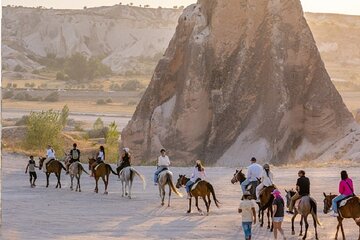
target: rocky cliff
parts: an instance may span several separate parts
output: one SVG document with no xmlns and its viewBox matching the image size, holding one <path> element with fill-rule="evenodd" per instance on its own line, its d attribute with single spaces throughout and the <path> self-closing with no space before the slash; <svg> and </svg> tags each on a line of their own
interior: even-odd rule
<svg viewBox="0 0 360 240">
<path fill-rule="evenodd" d="M 149 160 L 154 158 L 162 147 L 169 149 L 171 157 L 179 163 L 188 163 L 196 159 L 204 159 L 208 164 L 229 165 L 247 164 L 250 157 L 255 156 L 262 161 L 268 161 L 277 164 L 319 157 L 335 142 L 344 137 L 349 131 L 350 126 L 354 121 L 332 83 L 323 63 L 309 27 L 305 19 L 299 0 L 273 0 L 269 1 L 257 0 L 250 1 L 242 0 L 199 0 L 197 4 L 187 7 L 181 16 L 176 31 L 164 56 L 158 64 L 148 88 L 136 110 L 132 119 L 122 133 L 123 144 L 132 149 L 136 159 Z"/>
</svg>

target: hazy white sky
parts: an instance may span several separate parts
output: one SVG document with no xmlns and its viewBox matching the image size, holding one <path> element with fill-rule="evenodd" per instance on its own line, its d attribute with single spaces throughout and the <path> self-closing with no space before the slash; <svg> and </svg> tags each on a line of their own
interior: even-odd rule
<svg viewBox="0 0 360 240">
<path fill-rule="evenodd" d="M 183 5 L 185 6 L 190 4 L 196 2 L 196 0 L 1 0 L 2 5 L 9 5 L 36 6 L 41 6 L 57 8 L 83 8 L 83 6 L 91 7 L 98 6 L 104 6 L 117 4 L 121 1 L 124 5 L 131 2 L 135 5 L 143 5 L 148 4 L 152 7 L 162 6 L 165 7 L 179 6 Z M 360 15 L 360 0 L 301 0 L 304 10 L 308 12 L 322 12 L 339 13 L 356 15 Z"/>
</svg>

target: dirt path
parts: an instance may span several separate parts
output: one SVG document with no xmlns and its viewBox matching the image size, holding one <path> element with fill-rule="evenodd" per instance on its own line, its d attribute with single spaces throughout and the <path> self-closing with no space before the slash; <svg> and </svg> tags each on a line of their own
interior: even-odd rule
<svg viewBox="0 0 360 240">
<path fill-rule="evenodd" d="M 153 186 L 151 180 L 154 167 L 136 167 L 139 171 L 145 175 L 148 184 L 144 192 L 140 181 L 136 180 L 133 190 L 133 199 L 121 198 L 120 185 L 116 176 L 112 175 L 109 187 L 109 195 L 97 194 L 93 193 L 94 180 L 85 174 L 82 179 L 82 193 L 69 191 L 69 176 L 62 175 L 63 189 L 55 189 L 55 177 L 51 176 L 50 187 L 46 190 L 44 173 L 38 172 L 38 186 L 32 190 L 28 185 L 28 175 L 23 174 L 27 159 L 18 155 L 3 154 L 3 188 L 2 202 L 3 218 L 0 239 L 62 239 L 66 240 L 119 239 L 244 239 L 240 229 L 241 218 L 237 212 L 240 194 L 239 185 L 232 185 L 229 181 L 235 169 L 225 168 L 207 168 L 208 180 L 214 185 L 217 196 L 222 204 L 220 210 L 211 206 L 210 216 L 201 216 L 196 212 L 186 215 L 187 200 L 173 195 L 171 207 L 161 207 L 157 187 Z M 307 168 L 307 174 L 312 181 L 312 189 L 313 195 L 318 201 L 318 214 L 323 225 L 319 230 L 320 239 L 332 239 L 334 235 L 336 219 L 322 214 L 322 191 L 336 192 L 338 180 L 338 172 L 342 169 L 332 168 L 313 169 Z M 277 184 L 282 191 L 295 183 L 297 169 L 278 168 L 274 170 Z M 348 239 L 357 239 L 358 233 L 358 227 L 350 220 L 345 220 L 345 229 Z M 271 233 L 257 224 L 253 229 L 253 239 L 272 239 Z M 350 168 L 348 173 L 353 177 L 356 187 L 360 189 L 360 168 Z M 284 225 L 288 239 L 298 239 L 298 236 L 290 236 L 290 217 L 286 216 Z M 190 174 L 190 168 L 172 168 L 175 177 L 182 173 Z M 313 227 L 309 227 L 309 239 L 314 239 Z M 103 184 L 100 184 L 100 192 L 103 192 Z M 297 222 L 296 229 L 298 234 L 299 227 Z M 201 200 L 200 207 L 205 208 Z"/>
</svg>

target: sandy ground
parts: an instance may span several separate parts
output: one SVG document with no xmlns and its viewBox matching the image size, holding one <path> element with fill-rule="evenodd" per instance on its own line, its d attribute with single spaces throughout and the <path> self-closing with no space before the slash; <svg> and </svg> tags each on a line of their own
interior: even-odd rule
<svg viewBox="0 0 360 240">
<path fill-rule="evenodd" d="M 44 173 L 39 171 L 37 185 L 35 189 L 30 188 L 28 184 L 28 175 L 24 173 L 27 158 L 17 155 L 4 154 L 3 156 L 2 191 L 2 204 L 3 216 L 0 239 L 64 239 L 68 240 L 117 239 L 243 239 L 241 228 L 241 218 L 237 211 L 240 195 L 239 185 L 233 185 L 229 182 L 235 169 L 225 168 L 207 168 L 208 179 L 214 186 L 218 198 L 222 204 L 220 210 L 211 205 L 211 212 L 209 216 L 200 216 L 193 208 L 193 213 L 186 214 L 188 200 L 173 195 L 171 207 L 161 207 L 157 188 L 151 182 L 153 167 L 135 167 L 145 175 L 148 183 L 145 191 L 142 190 L 142 185 L 138 179 L 134 182 L 133 199 L 121 198 L 120 183 L 113 174 L 109 185 L 109 195 L 97 194 L 93 193 L 94 180 L 85 174 L 82 178 L 82 193 L 72 192 L 69 188 L 70 181 L 68 176 L 62 175 L 63 189 L 55 189 L 55 176 L 50 177 L 50 187 L 46 190 Z M 318 203 L 318 214 L 323 225 L 319 230 L 319 239 L 333 239 L 335 230 L 336 218 L 322 214 L 323 205 L 322 191 L 336 192 L 338 181 L 338 172 L 342 169 L 334 168 L 327 168 L 315 169 L 307 168 L 305 169 L 312 182 L 312 192 Z M 277 184 L 283 192 L 285 188 L 291 187 L 296 180 L 297 169 L 283 168 L 276 168 L 274 171 Z M 345 231 L 349 240 L 357 239 L 358 233 L 358 228 L 352 220 L 345 220 Z M 272 233 L 256 224 L 253 228 L 253 239 L 272 239 Z M 356 187 L 360 188 L 360 168 L 347 169 L 354 180 Z M 286 216 L 283 226 L 289 239 L 300 239 L 290 235 L 290 217 Z M 191 168 L 172 168 L 175 177 L 182 173 L 190 174 Z M 314 239 L 314 230 L 310 226 L 308 239 Z M 299 229 L 298 222 L 295 229 L 298 235 Z M 100 184 L 100 192 L 103 192 L 103 184 Z M 206 208 L 201 201 L 201 208 Z"/>
</svg>

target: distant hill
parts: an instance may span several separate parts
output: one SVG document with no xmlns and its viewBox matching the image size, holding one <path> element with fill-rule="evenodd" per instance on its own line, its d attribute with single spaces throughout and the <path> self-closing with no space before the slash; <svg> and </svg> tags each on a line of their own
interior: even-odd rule
<svg viewBox="0 0 360 240">
<path fill-rule="evenodd" d="M 167 9 L 163 8 L 155 9 L 117 5 L 109 7 L 90 8 L 82 10 L 62 10 L 16 7 L 3 7 L 2 36 L 2 51 L 3 69 L 12 70 L 18 65 L 30 71 L 42 67 L 38 61 L 38 57 L 44 57 L 50 54 L 59 57 L 69 56 L 79 51 L 88 56 L 99 56 L 103 58 L 102 62 L 111 67 L 114 72 L 121 74 L 131 73 L 146 74 L 152 74 L 154 68 L 166 49 L 173 34 L 182 10 L 178 9 Z M 322 57 L 333 80 L 339 85 L 353 87 L 355 86 L 343 83 L 349 81 L 356 84 L 360 84 L 360 27 L 360 16 L 354 16 L 330 14 L 306 13 L 306 18 L 314 36 Z"/>
</svg>

